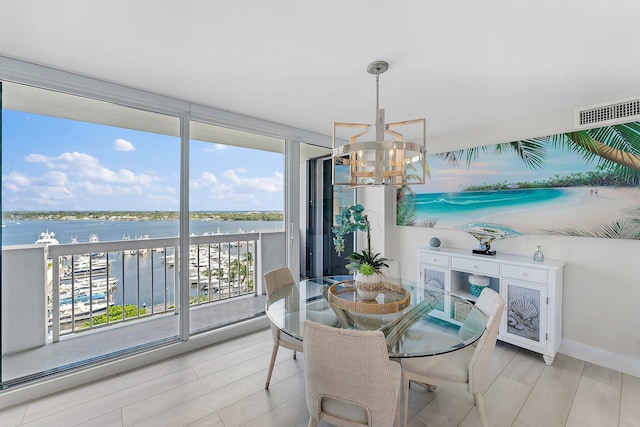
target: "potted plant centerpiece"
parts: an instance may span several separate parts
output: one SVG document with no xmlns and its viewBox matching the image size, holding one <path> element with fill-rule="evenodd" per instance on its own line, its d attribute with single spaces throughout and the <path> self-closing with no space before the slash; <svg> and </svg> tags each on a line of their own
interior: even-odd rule
<svg viewBox="0 0 640 427">
<path fill-rule="evenodd" d="M 361 298 L 365 300 L 372 300 L 376 298 L 382 288 L 383 276 L 380 271 L 384 267 L 388 267 L 387 258 L 380 257 L 381 253 L 372 253 L 371 248 L 370 225 L 367 215 L 363 214 L 364 208 L 361 204 L 344 207 L 336 217 L 336 225 L 333 229 L 334 238 L 333 239 L 336 252 L 340 257 L 344 250 L 344 237 L 348 234 L 358 230 L 366 232 L 367 242 L 366 249 L 359 252 L 355 252 L 347 256 L 350 262 L 345 266 L 350 272 L 355 274 L 356 289 Z"/>
</svg>

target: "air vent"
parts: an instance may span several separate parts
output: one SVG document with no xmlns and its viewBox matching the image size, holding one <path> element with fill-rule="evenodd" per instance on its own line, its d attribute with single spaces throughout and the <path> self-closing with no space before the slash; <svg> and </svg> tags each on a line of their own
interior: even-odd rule
<svg viewBox="0 0 640 427">
<path fill-rule="evenodd" d="M 583 108 L 576 111 L 576 127 L 590 127 L 594 125 L 604 125 L 618 123 L 628 122 L 636 120 L 640 120 L 640 97 L 636 97 L 630 99 L 622 100 L 600 105 Z"/>
</svg>

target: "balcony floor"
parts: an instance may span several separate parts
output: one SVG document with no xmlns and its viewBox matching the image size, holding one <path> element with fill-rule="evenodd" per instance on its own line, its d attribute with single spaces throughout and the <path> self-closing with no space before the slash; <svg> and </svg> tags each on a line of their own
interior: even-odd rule
<svg viewBox="0 0 640 427">
<path fill-rule="evenodd" d="M 271 331 L 264 330 L 216 344 L 10 408 L 0 412 L 0 426 L 203 426 L 216 427 L 247 426 L 302 427 L 307 425 L 309 415 L 306 406 L 304 376 L 304 353 L 293 361 L 290 350 L 280 349 L 269 392 L 264 387 L 272 346 Z M 492 362 L 488 391 L 484 394 L 490 425 L 496 427 L 563 427 L 640 427 L 640 410 L 637 399 L 640 388 L 640 379 L 561 354 L 557 355 L 553 365 L 547 367 L 540 355 L 498 341 Z M 419 386 L 412 386 L 409 398 L 409 427 L 450 427 L 455 426 L 476 427 L 479 421 L 472 397 L 463 389 L 440 387 L 432 393 Z"/>
<path fill-rule="evenodd" d="M 81 362 L 90 361 L 106 354 L 118 354 L 145 344 L 171 339 L 179 334 L 179 318 L 175 313 L 146 318 L 61 337 L 59 343 L 50 343 L 41 347 L 2 357 L 2 378 L 4 382 L 42 372 L 49 372 L 58 368 L 70 368 Z M 266 296 L 261 295 L 257 296 L 250 295 L 212 303 L 191 308 L 190 317 L 191 332 L 195 332 L 213 329 L 264 314 Z"/>
</svg>

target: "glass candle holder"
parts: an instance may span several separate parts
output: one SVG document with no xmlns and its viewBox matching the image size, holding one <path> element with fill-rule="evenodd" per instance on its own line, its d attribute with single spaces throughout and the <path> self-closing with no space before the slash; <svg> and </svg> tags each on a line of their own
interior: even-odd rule
<svg viewBox="0 0 640 427">
<path fill-rule="evenodd" d="M 541 247 L 542 246 L 538 245 L 536 246 L 536 250 L 533 255 L 533 260 L 536 262 L 544 262 L 544 255 L 542 251 L 541 252 Z"/>
</svg>

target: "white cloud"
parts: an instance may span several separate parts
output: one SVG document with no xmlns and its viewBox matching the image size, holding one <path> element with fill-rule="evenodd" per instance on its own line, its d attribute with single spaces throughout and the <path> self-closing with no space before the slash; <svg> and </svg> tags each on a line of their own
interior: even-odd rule
<svg viewBox="0 0 640 427">
<path fill-rule="evenodd" d="M 44 163 L 49 169 L 67 169 L 71 168 L 92 169 L 99 167 L 100 163 L 97 159 L 90 155 L 84 153 L 74 152 L 72 153 L 66 152 L 56 157 L 50 157 L 39 154 L 30 154 L 25 157 L 26 161 L 34 163 Z"/>
<path fill-rule="evenodd" d="M 229 170 L 224 172 L 223 176 L 233 183 L 236 187 L 237 191 L 245 193 L 265 192 L 270 193 L 274 193 L 279 191 L 283 191 L 284 178 L 282 173 L 277 172 L 271 177 L 244 178 L 237 175 L 235 171 Z"/>
<path fill-rule="evenodd" d="M 2 178 L 3 185 L 10 185 L 17 189 L 11 191 L 20 191 L 21 188 L 27 187 L 31 185 L 31 179 L 23 174 L 16 172 L 11 172 L 10 174 Z"/>
<path fill-rule="evenodd" d="M 100 198 L 101 197 L 114 195 L 114 190 L 112 186 L 108 184 L 101 184 L 89 181 L 81 181 L 74 184 L 70 186 L 73 192 L 80 194 L 80 197 L 84 197 L 82 195 L 86 195 L 90 198 L 100 194 Z"/>
<path fill-rule="evenodd" d="M 201 174 L 201 178 L 206 184 L 210 184 L 209 185 L 218 183 L 218 180 L 215 174 L 208 172 L 204 172 Z"/>
<path fill-rule="evenodd" d="M 205 149 L 206 152 L 211 152 L 227 150 L 230 148 L 226 145 L 221 144 L 217 143 L 213 143 L 215 144 L 212 144 Z"/>
<path fill-rule="evenodd" d="M 38 190 L 38 199 L 42 201 L 52 201 L 56 202 L 59 201 L 63 201 L 74 200 L 75 198 L 72 192 L 65 187 L 57 186 L 59 187 L 53 186 L 49 187 L 40 187 Z"/>
<path fill-rule="evenodd" d="M 49 182 L 49 185 L 56 186 L 64 186 L 68 181 L 68 176 L 64 172 L 58 171 L 50 171 L 44 175 L 45 179 Z"/>
<path fill-rule="evenodd" d="M 80 179 L 90 179 L 110 183 L 116 183 L 133 185 L 150 186 L 154 182 L 160 182 L 161 178 L 155 175 L 143 174 L 136 174 L 135 172 L 125 169 L 113 170 L 101 165 L 100 161 L 94 157 L 88 154 L 76 152 L 65 152 L 58 156 L 54 157 L 49 157 L 39 154 L 29 154 L 25 159 L 30 162 L 35 163 L 44 163 L 49 169 L 60 169 L 68 171 L 68 174 L 76 176 Z"/>
<path fill-rule="evenodd" d="M 132 143 L 126 140 L 122 139 L 118 138 L 120 139 L 116 139 L 113 143 L 114 148 L 118 151 L 135 151 L 135 148 Z"/>
<path fill-rule="evenodd" d="M 45 163 L 50 159 L 46 156 L 38 154 L 28 154 L 25 158 L 26 161 L 36 163 Z"/>
<path fill-rule="evenodd" d="M 3 190 L 3 193 L 8 191 L 16 193 L 21 191 L 21 188 L 13 183 L 7 182 L 3 182 L 2 186 Z"/>
</svg>

